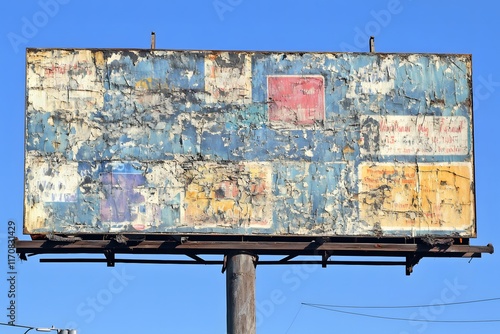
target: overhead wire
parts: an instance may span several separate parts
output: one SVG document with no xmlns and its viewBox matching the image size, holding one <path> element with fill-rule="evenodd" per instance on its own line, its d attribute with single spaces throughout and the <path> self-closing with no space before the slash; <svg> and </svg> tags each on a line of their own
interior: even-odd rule
<svg viewBox="0 0 500 334">
<path fill-rule="evenodd" d="M 361 313 L 345 311 L 318 306 L 311 304 L 303 304 L 307 306 L 323 309 L 334 312 L 353 315 L 380 319 L 402 321 L 418 322 L 441 323 L 483 323 L 500 322 L 500 319 L 491 319 L 469 320 L 440 320 L 420 319 L 404 318 L 383 316 Z"/>
<path fill-rule="evenodd" d="M 22 325 L 13 324 L 0 322 L 0 325 L 3 326 L 7 326 L 21 328 L 28 328 L 35 329 L 35 327 Z"/>
<path fill-rule="evenodd" d="M 429 307 L 444 306 L 448 306 L 466 304 L 478 303 L 494 301 L 500 300 L 500 296 L 495 298 L 491 298 L 471 300 L 458 302 L 440 303 L 427 304 L 413 305 L 407 305 L 385 306 L 373 306 L 351 305 L 336 305 L 326 304 L 306 303 L 302 303 L 303 305 L 312 306 L 317 306 L 335 308 L 340 308 L 363 309 L 395 309 L 414 308 Z"/>
<path fill-rule="evenodd" d="M 362 313 L 338 310 L 338 308 L 357 309 L 396 309 L 417 308 L 428 307 L 451 306 L 467 304 L 490 302 L 500 300 L 499 296 L 494 298 L 490 298 L 444 303 L 425 304 L 409 305 L 399 305 L 387 306 L 373 305 L 369 306 L 357 305 L 340 305 L 324 304 L 306 303 L 302 302 L 300 307 L 286 331 L 285 334 L 288 333 L 298 316 L 303 306 L 307 306 L 322 309 L 329 311 L 346 314 L 380 319 L 402 321 L 424 322 L 445 323 L 483 323 L 500 322 L 500 319 L 490 319 L 468 320 L 440 320 L 422 319 L 404 318 L 384 316 Z"/>
<path fill-rule="evenodd" d="M 286 334 L 287 334 L 297 318 L 302 308 L 303 304 L 301 304 L 291 323 L 285 333 Z"/>
</svg>

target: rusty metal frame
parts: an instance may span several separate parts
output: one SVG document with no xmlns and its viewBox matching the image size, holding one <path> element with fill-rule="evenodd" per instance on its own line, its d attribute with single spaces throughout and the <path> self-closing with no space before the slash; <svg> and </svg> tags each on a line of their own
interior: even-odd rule
<svg viewBox="0 0 500 334">
<path fill-rule="evenodd" d="M 156 237 L 131 235 L 132 236 L 101 236 L 101 240 L 74 238 L 60 238 L 56 240 L 34 240 L 30 241 L 16 240 L 16 250 L 22 259 L 36 255 L 55 254 L 102 254 L 104 258 L 42 258 L 39 262 L 76 262 L 105 263 L 112 268 L 117 263 L 172 264 L 188 264 L 223 265 L 223 261 L 205 260 L 199 255 L 226 255 L 231 252 L 242 251 L 258 255 L 266 255 L 285 256 L 279 260 L 258 260 L 257 265 L 273 265 L 316 264 L 326 267 L 328 265 L 380 265 L 391 266 L 400 265 L 405 266 L 406 275 L 410 275 L 415 265 L 424 257 L 443 258 L 479 258 L 484 253 L 492 254 L 495 250 L 491 244 L 484 246 L 471 246 L 468 239 L 448 239 L 445 243 L 433 242 L 423 239 L 405 239 L 341 238 L 276 238 L 241 237 L 240 241 L 235 238 L 203 238 L 187 236 L 160 236 Z M 162 255 L 187 256 L 191 260 L 167 259 L 116 259 L 116 254 L 141 255 Z M 331 257 L 369 257 L 402 258 L 403 261 L 393 260 L 389 261 L 373 260 L 331 260 Z M 299 256 L 319 257 L 321 260 L 292 260 Z"/>
</svg>

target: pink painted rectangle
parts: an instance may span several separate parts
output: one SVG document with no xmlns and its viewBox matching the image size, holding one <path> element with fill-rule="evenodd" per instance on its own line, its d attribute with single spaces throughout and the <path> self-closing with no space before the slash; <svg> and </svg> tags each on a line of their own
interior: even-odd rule
<svg viewBox="0 0 500 334">
<path fill-rule="evenodd" d="M 307 126 L 312 125 L 319 121 L 324 121 L 325 117 L 325 97 L 324 80 L 323 76 L 317 75 L 306 76 L 284 75 L 278 76 L 267 76 L 269 108 L 269 122 L 279 122 L 291 124 L 298 126 Z"/>
</svg>

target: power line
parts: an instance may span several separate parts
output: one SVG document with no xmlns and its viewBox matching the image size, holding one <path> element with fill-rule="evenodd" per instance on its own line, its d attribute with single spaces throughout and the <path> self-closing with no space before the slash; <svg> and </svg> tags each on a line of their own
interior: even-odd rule
<svg viewBox="0 0 500 334">
<path fill-rule="evenodd" d="M 380 319 L 402 321 L 418 322 L 441 323 L 483 323 L 500 322 L 500 319 L 475 320 L 437 320 L 417 319 L 403 318 L 382 316 L 376 315 L 344 311 L 338 310 L 320 306 L 313 304 L 301 303 L 304 305 L 317 308 L 339 313 L 361 316 Z"/>
<path fill-rule="evenodd" d="M 317 306 L 333 308 L 341 308 L 364 309 L 394 309 L 415 308 L 426 307 L 447 306 L 465 304 L 477 303 L 495 301 L 500 300 L 500 296 L 495 298 L 482 299 L 457 302 L 428 304 L 414 305 L 387 306 L 372 306 L 350 305 L 338 305 L 322 304 L 306 303 L 302 303 L 303 305 L 312 306 Z"/>
<path fill-rule="evenodd" d="M 17 324 L 2 323 L 0 321 L 0 325 L 5 326 L 15 327 L 22 328 L 36 328 L 31 326 L 15 325 Z"/>
<path fill-rule="evenodd" d="M 287 334 L 297 318 L 302 308 L 303 304 L 301 304 L 298 311 L 297 312 L 292 321 L 290 325 L 286 331 L 285 334 Z"/>
</svg>

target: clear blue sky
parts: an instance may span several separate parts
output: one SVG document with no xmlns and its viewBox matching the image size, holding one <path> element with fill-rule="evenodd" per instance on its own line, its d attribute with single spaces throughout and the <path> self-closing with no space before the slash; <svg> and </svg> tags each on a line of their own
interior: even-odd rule
<svg viewBox="0 0 500 334">
<path fill-rule="evenodd" d="M 173 1 L 24 0 L 3 2 L 0 23 L 0 61 L 3 65 L 0 96 L 2 102 L 1 147 L 3 183 L 0 192 L 0 246 L 3 256 L 0 265 L 0 304 L 0 322 L 7 322 L 8 291 L 7 280 L 7 220 L 15 221 L 19 238 L 29 239 L 22 235 L 23 205 L 23 184 L 25 47 L 125 48 L 149 48 L 151 30 L 157 33 L 157 49 L 334 51 L 367 51 L 369 35 L 375 35 L 377 52 L 434 53 L 472 53 L 473 57 L 475 148 L 478 239 L 471 240 L 474 245 L 493 244 L 500 248 L 500 230 L 498 226 L 499 151 L 498 144 L 500 69 L 498 65 L 500 26 L 499 15 L 500 6 L 496 1 L 486 0 L 473 4 L 469 1 L 401 0 L 342 1 L 314 0 L 177 0 Z M 225 278 L 219 266 L 124 265 L 108 268 L 103 264 L 43 264 L 34 256 L 26 262 L 17 262 L 17 324 L 41 327 L 74 327 L 82 334 L 127 333 L 225 333 Z M 346 305 L 397 305 L 432 304 L 500 297 L 500 264 L 498 253 L 469 261 L 465 259 L 423 259 L 410 277 L 405 276 L 403 267 L 283 266 L 257 267 L 257 333 L 412 333 L 499 333 L 500 323 L 448 324 L 383 320 L 337 313 L 301 306 L 301 302 Z M 357 310 L 366 313 L 392 317 L 440 320 L 500 319 L 500 301 L 470 305 L 388 310 Z M 0 327 L 2 333 L 23 333 L 24 329 Z"/>
</svg>

